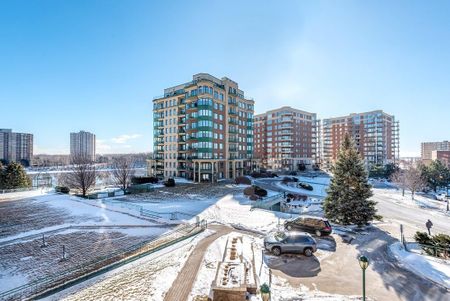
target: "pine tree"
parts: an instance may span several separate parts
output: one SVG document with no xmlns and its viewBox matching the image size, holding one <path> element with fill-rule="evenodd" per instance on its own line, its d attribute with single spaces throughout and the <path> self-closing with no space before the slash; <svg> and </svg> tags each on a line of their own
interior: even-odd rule
<svg viewBox="0 0 450 301">
<path fill-rule="evenodd" d="M 330 183 L 324 203 L 325 216 L 331 220 L 344 225 L 352 224 L 363 225 L 373 220 L 376 214 L 375 201 L 369 199 L 372 195 L 371 187 L 368 183 L 368 176 L 364 167 L 364 163 L 357 150 L 351 137 L 346 133 L 339 151 L 337 160 L 332 169 L 333 177 Z"/>
<path fill-rule="evenodd" d="M 31 185 L 31 180 L 27 175 L 22 165 L 18 163 L 14 162 L 12 162 L 5 168 L 3 174 L 4 174 L 3 179 L 3 185 L 5 189 L 10 189 L 23 188 L 30 187 Z"/>
<path fill-rule="evenodd" d="M 2 162 L 0 160 L 0 189 L 4 189 L 5 188 L 4 185 L 4 167 Z"/>
</svg>

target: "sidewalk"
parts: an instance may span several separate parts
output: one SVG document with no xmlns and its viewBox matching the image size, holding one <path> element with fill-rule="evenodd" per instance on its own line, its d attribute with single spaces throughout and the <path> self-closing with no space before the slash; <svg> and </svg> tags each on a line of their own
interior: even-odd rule
<svg viewBox="0 0 450 301">
<path fill-rule="evenodd" d="M 229 227 L 218 225 L 210 225 L 208 228 L 217 232 L 207 237 L 198 243 L 170 288 L 163 301 L 184 301 L 188 299 L 194 283 L 205 253 L 210 244 L 214 242 L 218 238 L 231 232 L 233 229 Z"/>
</svg>

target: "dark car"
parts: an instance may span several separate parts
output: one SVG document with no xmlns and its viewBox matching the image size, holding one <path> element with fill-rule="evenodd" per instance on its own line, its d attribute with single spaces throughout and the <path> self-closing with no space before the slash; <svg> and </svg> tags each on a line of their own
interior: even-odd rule
<svg viewBox="0 0 450 301">
<path fill-rule="evenodd" d="M 317 251 L 317 244 L 315 240 L 308 233 L 294 232 L 277 232 L 277 233 L 266 236 L 264 240 L 264 248 L 278 257 L 282 253 L 301 253 L 308 257 L 313 255 L 313 253 Z"/>
<path fill-rule="evenodd" d="M 286 221 L 284 224 L 285 229 L 289 231 L 295 230 L 299 230 L 315 234 L 315 235 L 320 236 L 328 235 L 332 233 L 332 229 L 331 225 L 327 219 L 319 217 L 309 216 L 301 216 L 291 220 Z"/>
</svg>

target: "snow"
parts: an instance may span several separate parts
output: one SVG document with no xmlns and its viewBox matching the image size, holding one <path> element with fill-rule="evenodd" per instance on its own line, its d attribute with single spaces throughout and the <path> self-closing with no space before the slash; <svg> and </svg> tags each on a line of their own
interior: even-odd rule
<svg viewBox="0 0 450 301">
<path fill-rule="evenodd" d="M 422 255 L 406 251 L 401 243 L 397 242 L 389 246 L 390 255 L 391 253 L 403 267 L 420 276 L 426 278 L 447 288 L 450 288 L 450 261 L 442 259 L 436 258 L 430 256 Z"/>
<path fill-rule="evenodd" d="M 251 201 L 247 200 L 244 196 L 240 196 L 229 194 L 220 199 L 213 205 L 198 215 L 203 219 L 231 225 L 237 228 L 266 233 L 271 231 L 283 223 L 285 219 L 293 218 L 291 214 L 256 209 L 252 210 L 251 205 Z"/>
<path fill-rule="evenodd" d="M 446 202 L 439 201 L 428 198 L 420 194 L 416 194 L 413 201 L 411 195 L 408 191 L 405 191 L 404 197 L 401 190 L 393 189 L 373 188 L 373 192 L 378 196 L 382 197 L 387 198 L 397 203 L 410 207 L 418 208 L 431 209 L 445 213 L 446 207 Z"/>
<path fill-rule="evenodd" d="M 306 195 L 310 195 L 318 197 L 326 197 L 327 193 L 326 190 L 328 187 L 330 179 L 329 177 L 315 177 L 314 179 L 303 177 L 295 177 L 301 182 L 311 185 L 314 189 L 311 191 L 301 188 L 297 186 L 299 182 L 288 182 L 287 184 L 283 184 L 281 181 L 276 183 L 279 188 L 290 191 L 296 193 Z"/>
<path fill-rule="evenodd" d="M 161 301 L 183 267 L 187 259 L 198 242 L 213 233 L 213 231 L 207 230 L 193 238 L 186 240 L 164 249 L 144 257 L 134 262 L 81 283 L 49 297 L 42 299 L 47 301 L 60 300 L 73 301 L 80 300 L 138 300 Z"/>
</svg>

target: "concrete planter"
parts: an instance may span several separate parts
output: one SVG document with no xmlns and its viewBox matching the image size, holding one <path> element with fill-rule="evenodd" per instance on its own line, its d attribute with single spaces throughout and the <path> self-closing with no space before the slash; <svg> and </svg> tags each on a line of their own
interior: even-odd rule
<svg viewBox="0 0 450 301">
<path fill-rule="evenodd" d="M 270 299 L 270 293 L 261 293 L 262 300 L 265 301 L 269 301 Z"/>
</svg>

